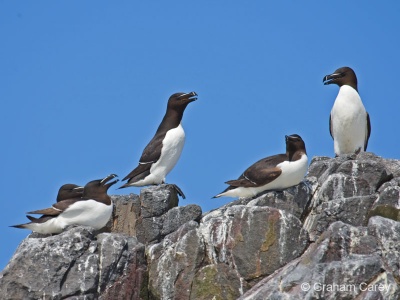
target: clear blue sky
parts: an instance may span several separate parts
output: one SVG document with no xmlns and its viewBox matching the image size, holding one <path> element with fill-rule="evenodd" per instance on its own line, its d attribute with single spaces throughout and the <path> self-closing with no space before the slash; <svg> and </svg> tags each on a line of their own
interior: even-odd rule
<svg viewBox="0 0 400 300">
<path fill-rule="evenodd" d="M 180 161 L 167 178 L 167 182 L 179 185 L 188 197 L 179 204 L 199 204 L 205 212 L 229 202 L 231 198 L 210 199 L 226 187 L 224 181 L 236 178 L 250 165 L 261 158 L 285 151 L 284 135 L 296 133 L 303 137 L 310 159 L 315 156 L 333 156 L 333 145 L 328 128 L 328 116 L 339 87 L 322 85 L 323 76 L 342 66 L 352 66 L 358 77 L 360 95 L 371 117 L 372 131 L 368 150 L 386 158 L 400 158 L 400 139 L 397 133 L 400 108 L 399 92 L 400 50 L 400 1 L 388 1 L 384 4 L 373 1 L 210 1 L 4 1 L 0 2 L 0 45 L 1 153 L 2 189 L 1 205 L 0 266 L 2 270 L 18 245 L 31 232 L 7 227 L 26 222 L 25 212 L 50 206 L 55 200 L 58 188 L 65 183 L 83 184 L 114 172 L 122 178 L 136 166 L 142 151 L 153 135 L 165 111 L 168 98 L 172 93 L 196 91 L 200 98 L 188 106 L 183 119 L 187 139 Z M 140 188 L 116 189 L 118 185 L 110 189 L 110 194 L 139 193 Z"/>
</svg>

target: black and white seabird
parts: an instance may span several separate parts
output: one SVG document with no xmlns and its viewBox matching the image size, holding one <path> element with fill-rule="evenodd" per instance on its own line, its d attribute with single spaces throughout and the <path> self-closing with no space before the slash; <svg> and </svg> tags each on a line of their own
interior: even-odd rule
<svg viewBox="0 0 400 300">
<path fill-rule="evenodd" d="M 197 95 L 194 91 L 189 93 L 176 93 L 170 96 L 168 101 L 166 113 L 153 138 L 145 148 L 139 161 L 139 165 L 122 180 L 129 180 L 119 188 L 125 188 L 131 186 L 137 186 L 156 185 L 164 183 L 166 176 L 173 168 L 177 162 L 181 154 L 185 140 L 185 133 L 181 124 L 182 117 L 185 109 L 190 102 L 197 100 Z M 179 188 L 175 186 L 180 194 L 184 197 Z"/>
<path fill-rule="evenodd" d="M 358 153 L 361 151 L 366 151 L 371 131 L 370 119 L 358 93 L 357 84 L 357 78 L 355 73 L 350 67 L 343 67 L 338 69 L 333 73 L 324 77 L 323 81 L 325 85 L 332 84 L 337 84 L 340 88 L 330 114 L 329 125 L 330 133 L 334 141 L 334 150 L 336 155 Z"/>
<path fill-rule="evenodd" d="M 29 223 L 11 226 L 13 227 L 27 229 L 43 234 L 53 234 L 62 232 L 64 228 L 70 225 L 77 225 L 90 226 L 97 230 L 103 228 L 107 223 L 111 216 L 113 208 L 113 203 L 107 191 L 111 186 L 118 182 L 118 180 L 110 181 L 118 175 L 112 174 L 102 179 L 91 181 L 84 186 L 82 198 L 68 199 L 57 202 L 50 208 L 29 212 L 26 214 L 42 214 L 42 218 L 35 218 L 31 216 L 26 216 L 32 221 Z"/>
<path fill-rule="evenodd" d="M 258 161 L 245 170 L 241 176 L 236 180 L 231 180 L 226 182 L 230 186 L 219 194 L 212 198 L 224 196 L 245 198 L 255 196 L 260 193 L 267 190 L 281 190 L 299 184 L 304 177 L 307 170 L 308 160 L 306 152 L 305 144 L 301 137 L 296 134 L 285 136 L 286 144 L 286 154 L 279 154 L 264 158 Z"/>
</svg>

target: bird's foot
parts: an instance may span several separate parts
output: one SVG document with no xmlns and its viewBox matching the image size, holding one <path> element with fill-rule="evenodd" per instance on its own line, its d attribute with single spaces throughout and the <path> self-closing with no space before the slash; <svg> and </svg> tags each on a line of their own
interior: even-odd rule
<svg viewBox="0 0 400 300">
<path fill-rule="evenodd" d="M 356 153 L 352 153 L 337 155 L 336 153 L 335 158 L 335 159 L 352 160 L 356 160 L 358 153 L 354 152 Z"/>
<path fill-rule="evenodd" d="M 185 195 L 184 194 L 180 188 L 175 184 L 169 184 L 164 181 L 163 180 L 161 184 L 167 184 L 172 186 L 176 191 L 179 196 L 180 196 L 184 199 L 186 199 Z"/>
<path fill-rule="evenodd" d="M 351 154 L 349 157 L 349 160 L 356 160 L 358 155 L 358 153 L 353 153 L 355 154 Z"/>
<path fill-rule="evenodd" d="M 174 188 L 178 194 L 179 195 L 184 199 L 186 199 L 185 195 L 184 194 L 180 188 L 175 184 L 171 184 Z"/>
</svg>

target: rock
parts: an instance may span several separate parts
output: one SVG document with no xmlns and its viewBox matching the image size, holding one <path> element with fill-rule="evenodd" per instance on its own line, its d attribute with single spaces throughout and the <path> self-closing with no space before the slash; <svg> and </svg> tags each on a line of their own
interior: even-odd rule
<svg viewBox="0 0 400 300">
<path fill-rule="evenodd" d="M 141 215 L 142 218 L 148 218 L 160 216 L 165 213 L 170 209 L 178 205 L 178 196 L 175 189 L 172 185 L 160 185 L 158 186 L 152 186 L 147 188 L 143 188 L 140 193 Z"/>
<path fill-rule="evenodd" d="M 142 188 L 140 195 L 112 196 L 114 203 L 113 216 L 106 228 L 96 232 L 87 227 L 69 227 L 62 234 L 51 236 L 33 234 L 23 240 L 8 265 L 0 274 L 0 294 L 6 299 L 223 299 L 400 299 L 400 189 L 400 160 L 380 158 L 372 153 L 361 153 L 334 158 L 324 157 L 313 158 L 306 177 L 300 184 L 282 191 L 268 191 L 253 198 L 236 200 L 203 215 L 200 207 L 193 204 L 179 207 L 176 190 L 171 184 Z"/>
<path fill-rule="evenodd" d="M 370 234 L 376 238 L 379 246 L 377 247 L 380 251 L 380 253 L 385 264 L 386 268 L 395 278 L 399 283 L 400 279 L 400 268 L 399 264 L 400 258 L 400 223 L 386 218 L 380 217 L 374 217 L 369 220 L 368 229 Z"/>
<path fill-rule="evenodd" d="M 400 221 L 400 207 L 399 203 L 400 195 L 400 177 L 397 177 L 388 182 L 384 183 L 378 190 L 379 193 L 377 198 L 374 202 L 368 214 L 368 218 L 375 216 L 380 216 L 391 219 L 396 221 Z"/>
<path fill-rule="evenodd" d="M 128 234 L 130 236 L 136 236 L 136 230 L 137 222 L 140 216 L 141 212 L 140 199 L 138 195 L 131 194 L 127 196 L 112 195 L 111 197 L 114 203 L 114 207 L 112 221 L 108 222 L 110 223 L 109 232 L 122 233 Z"/>
<path fill-rule="evenodd" d="M 175 207 L 170 210 L 165 214 L 163 216 L 161 235 L 164 236 L 175 231 L 182 225 L 192 220 L 199 222 L 202 215 L 202 210 L 200 206 L 192 204 L 193 205 L 189 205 L 181 207 Z"/>
<path fill-rule="evenodd" d="M 140 218 L 137 223 L 137 238 L 147 244 L 158 242 L 168 234 L 178 229 L 182 225 L 189 221 L 194 220 L 198 221 L 200 219 L 202 212 L 201 208 L 197 205 L 190 205 L 182 207 L 175 207 L 168 211 L 160 217 Z"/>
<path fill-rule="evenodd" d="M 371 196 L 357 197 L 353 197 L 342 199 L 337 199 L 320 203 L 310 213 L 305 221 L 304 226 L 309 232 L 311 240 L 314 241 L 324 232 L 331 223 L 338 221 L 342 221 L 352 225 L 365 225 L 368 221 L 368 213 L 376 198 L 375 194 Z"/>
<path fill-rule="evenodd" d="M 208 265 L 198 270 L 193 280 L 193 283 L 191 289 L 190 299 L 197 300 L 197 299 L 222 300 L 231 300 L 239 298 L 243 291 L 241 288 L 242 284 L 236 272 L 225 264 L 220 263 L 216 264 Z"/>
<path fill-rule="evenodd" d="M 259 207 L 251 206 L 238 205 L 229 207 L 224 212 L 216 211 L 203 217 L 200 227 L 201 231 L 206 243 L 208 258 L 214 264 L 224 263 L 228 265 L 237 272 L 239 276 L 245 280 L 252 280 L 270 274 L 291 260 L 299 256 L 305 249 L 308 243 L 307 233 L 302 228 L 301 222 L 294 216 L 281 210 L 269 207 Z"/>
<path fill-rule="evenodd" d="M 326 184 L 323 190 L 326 198 L 333 199 L 340 197 L 350 197 L 367 195 L 376 191 L 383 183 L 392 179 L 393 175 L 391 170 L 385 160 L 371 153 L 366 152 L 362 152 L 356 156 L 342 156 L 332 159 L 325 157 L 319 157 L 313 158 L 308 172 L 307 177 L 316 177 L 321 186 Z M 334 190 L 338 185 L 342 185 L 338 189 Z M 340 192 L 340 194 L 335 194 L 335 192 Z M 334 178 L 330 179 L 332 174 Z"/>
<path fill-rule="evenodd" d="M 163 219 L 160 217 L 154 217 L 150 218 L 141 218 L 137 221 L 136 228 L 136 236 L 138 240 L 145 244 L 150 244 L 158 242 L 161 240 L 161 233 L 163 225 Z"/>
<path fill-rule="evenodd" d="M 105 292 L 100 293 L 100 299 L 146 299 L 148 294 L 147 290 L 148 280 L 147 264 L 145 256 L 145 248 L 143 244 L 138 243 L 135 238 L 130 238 L 126 240 L 120 238 L 120 236 L 113 234 L 103 234 L 97 237 L 100 245 L 100 264 L 102 271 L 99 275 L 100 289 Z"/>
<path fill-rule="evenodd" d="M 322 158 L 313 159 L 307 178 L 317 182 L 310 204 L 310 209 L 304 223 L 304 228 L 309 232 L 311 241 L 315 241 L 318 237 L 332 222 L 339 221 L 343 221 L 353 225 L 366 225 L 369 217 L 369 212 L 373 205 L 379 196 L 379 189 L 383 184 L 392 180 L 393 175 L 387 166 L 387 162 L 371 153 L 363 152 L 356 156 L 342 156 L 334 159 Z"/>
<path fill-rule="evenodd" d="M 204 245 L 202 237 L 197 230 L 198 225 L 194 220 L 180 227 L 177 231 L 166 237 L 162 243 L 155 245 L 149 247 L 148 253 L 149 275 L 149 293 L 150 299 L 189 299 L 193 280 L 197 270 L 200 266 L 204 257 Z"/>
<path fill-rule="evenodd" d="M 146 244 L 153 244 L 159 242 L 168 234 L 176 230 L 182 225 L 188 221 L 195 220 L 199 221 L 202 213 L 201 208 L 197 205 L 190 205 L 178 207 L 178 196 L 174 185 L 163 184 L 165 185 L 153 186 L 141 190 L 140 196 L 132 194 L 125 196 L 112 195 L 114 204 L 113 221 L 109 221 L 107 232 L 125 233 L 131 236 L 136 236 L 139 242 Z"/>
<path fill-rule="evenodd" d="M 58 235 L 46 237 L 34 237 L 30 236 L 21 243 L 12 259 L 1 274 L 0 293 L 4 299 L 62 299 L 74 296 L 84 296 L 90 299 L 96 299 L 105 290 L 107 286 L 112 284 L 129 269 L 129 265 L 133 262 L 139 266 L 138 273 L 132 273 L 139 277 L 143 277 L 142 273 L 146 273 L 146 267 L 144 253 L 144 245 L 138 243 L 136 238 L 117 234 L 102 233 L 95 237 L 93 230 L 89 227 L 78 226 L 65 231 Z M 131 288 L 138 289 L 146 282 L 139 282 Z"/>
<path fill-rule="evenodd" d="M 367 228 L 361 228 L 348 225 L 342 222 L 334 222 L 328 229 L 301 257 L 291 262 L 274 274 L 262 280 L 239 299 L 353 299 L 362 294 L 364 299 L 370 296 L 370 299 L 397 299 L 400 295 L 400 289 L 390 272 L 385 272 L 384 263 L 377 248 L 377 240 L 368 234 Z M 368 287 L 379 289 L 382 285 L 386 291 L 368 291 Z M 378 295 L 385 298 L 376 298 Z"/>
<path fill-rule="evenodd" d="M 134 212 L 127 223 L 132 224 L 128 226 L 133 227 L 132 233 L 137 237 L 139 241 L 145 244 L 153 244 L 159 242 L 168 234 L 176 230 L 185 223 L 192 220 L 199 220 L 202 213 L 201 208 L 197 205 L 190 205 L 181 207 L 177 207 L 178 203 L 178 197 L 176 189 L 173 185 L 160 185 L 142 189 L 139 198 L 140 205 L 138 212 Z M 119 203 L 118 207 L 122 205 Z"/>
<path fill-rule="evenodd" d="M 213 291 L 221 291 L 221 299 L 235 299 L 251 286 L 245 280 L 253 280 L 263 275 L 271 273 L 295 257 L 299 256 L 307 245 L 307 234 L 301 227 L 301 222 L 292 215 L 274 208 L 238 205 L 226 208 L 223 212 L 215 211 L 203 217 L 199 225 L 193 221 L 186 223 L 175 232 L 165 237 L 163 241 L 150 247 L 148 256 L 149 270 L 149 289 L 151 298 L 160 299 L 201 299 L 214 298 Z"/>
</svg>

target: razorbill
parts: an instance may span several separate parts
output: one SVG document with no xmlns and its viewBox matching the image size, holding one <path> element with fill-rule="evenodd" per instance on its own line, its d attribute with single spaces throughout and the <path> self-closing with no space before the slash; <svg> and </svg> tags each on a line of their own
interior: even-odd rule
<svg viewBox="0 0 400 300">
<path fill-rule="evenodd" d="M 357 78 L 355 73 L 350 67 L 343 67 L 338 69 L 333 73 L 324 77 L 323 81 L 325 85 L 332 84 L 337 84 L 340 88 L 330 114 L 329 125 L 330 133 L 334 141 L 334 147 L 335 155 L 358 153 L 361 151 L 366 151 L 371 131 L 370 119 L 358 93 L 357 84 Z"/>
<path fill-rule="evenodd" d="M 84 186 L 79 186 L 75 184 L 65 184 L 60 187 L 60 188 L 57 195 L 56 201 L 58 202 L 69 199 L 75 199 L 79 200 L 82 198 Z M 30 216 L 27 216 L 28 219 L 32 221 L 33 220 L 38 219 Z M 49 217 L 46 215 L 43 215 L 39 218 L 42 219 Z"/>
<path fill-rule="evenodd" d="M 281 190 L 299 184 L 303 178 L 307 170 L 308 160 L 306 152 L 305 144 L 301 137 L 296 134 L 285 136 L 286 144 L 286 154 L 279 154 L 264 158 L 258 161 L 245 170 L 241 176 L 236 180 L 232 180 L 225 182 L 230 185 L 221 193 L 212 198 L 224 196 L 245 198 L 255 196 L 260 193 L 267 190 Z"/>
<path fill-rule="evenodd" d="M 109 188 L 119 180 L 110 181 L 118 175 L 112 174 L 102 179 L 91 181 L 84 186 L 82 198 L 78 199 L 67 199 L 56 203 L 50 208 L 29 212 L 26 214 L 41 214 L 45 217 L 38 218 L 27 216 L 32 222 L 29 223 L 11 226 L 13 227 L 27 229 L 43 234 L 53 234 L 62 232 L 64 228 L 70 225 L 77 225 L 90 226 L 97 230 L 103 228 L 107 223 L 111 216 L 113 208 L 113 204 L 111 199 L 107 192 Z"/>
<path fill-rule="evenodd" d="M 197 100 L 197 95 L 194 91 L 189 93 L 176 93 L 170 96 L 167 106 L 166 112 L 153 138 L 145 148 L 140 159 L 137 167 L 122 179 L 128 181 L 119 188 L 124 188 L 132 186 L 139 187 L 137 186 L 156 185 L 164 183 L 166 176 L 173 168 L 177 162 L 181 154 L 185 140 L 185 134 L 181 122 L 185 109 L 190 102 Z M 174 185 L 178 192 L 184 198 L 182 191 L 175 185 Z"/>
</svg>

